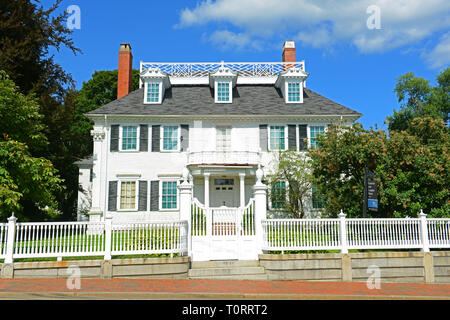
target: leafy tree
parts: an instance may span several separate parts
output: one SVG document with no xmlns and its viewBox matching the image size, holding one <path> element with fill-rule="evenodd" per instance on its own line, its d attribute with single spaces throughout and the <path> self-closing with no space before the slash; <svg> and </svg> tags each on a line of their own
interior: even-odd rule
<svg viewBox="0 0 450 320">
<path fill-rule="evenodd" d="M 412 72 L 407 73 L 399 77 L 394 91 L 396 93 L 399 103 L 402 103 L 399 111 L 394 110 L 394 114 L 387 117 L 390 131 L 397 130 L 395 131 L 406 130 L 409 126 L 414 118 L 427 116 L 443 120 L 447 125 L 449 120 L 450 104 L 450 67 L 442 71 L 437 77 L 437 86 L 430 86 L 429 81 L 420 77 L 416 77 Z"/>
<path fill-rule="evenodd" d="M 51 161 L 58 170 L 64 179 L 65 188 L 61 188 L 56 196 L 59 208 L 63 213 L 62 219 L 72 218 L 75 214 L 78 184 L 78 170 L 72 163 L 79 158 L 75 142 L 79 140 L 77 136 L 70 132 L 75 113 L 73 82 L 71 75 L 64 71 L 62 67 L 55 62 L 53 52 L 66 48 L 76 54 L 82 51 L 75 47 L 71 37 L 72 31 L 66 27 L 67 12 L 56 14 L 56 12 L 62 0 L 58 0 L 49 8 L 45 10 L 39 1 L 21 0 L 0 2 L 0 66 L 16 84 L 21 92 L 27 95 L 31 93 L 36 97 L 39 108 L 39 113 L 43 116 L 40 122 L 44 128 L 42 132 L 46 139 L 40 139 L 43 143 L 37 146 L 33 144 L 27 144 L 28 150 L 33 157 L 43 157 Z M 24 204 L 24 210 L 31 215 L 34 209 L 34 204 Z M 6 132 L 12 137 L 16 129 L 11 125 Z"/>
<path fill-rule="evenodd" d="M 350 217 L 362 217 L 364 185 L 364 171 L 365 167 L 374 168 L 379 164 L 383 153 L 387 152 L 386 141 L 386 135 L 384 131 L 371 129 L 366 131 L 361 124 L 357 123 L 350 127 L 337 126 L 334 130 L 329 130 L 324 134 L 319 137 L 319 148 L 309 150 L 308 155 L 311 159 L 311 165 L 313 169 L 313 174 L 319 194 L 326 198 L 326 202 L 325 215 L 331 216 L 335 216 L 339 213 L 341 209 Z"/>
<path fill-rule="evenodd" d="M 448 201 L 450 197 L 450 139 L 447 128 L 442 120 L 429 117 L 413 119 L 407 131 L 393 131 L 388 134 L 384 130 L 364 129 L 359 123 L 349 127 L 339 127 L 326 133 L 319 138 L 320 148 L 308 151 L 312 161 L 313 173 L 320 191 L 327 199 L 326 213 L 334 217 L 342 208 L 349 217 L 361 217 L 363 209 L 364 180 L 364 168 L 368 167 L 374 172 L 378 183 L 379 201 L 379 209 L 377 213 L 367 212 L 374 217 L 391 217 L 416 216 L 421 208 L 434 216 L 450 216 L 450 205 Z"/>
<path fill-rule="evenodd" d="M 62 189 L 61 185 L 62 181 L 57 175 L 57 171 L 49 160 L 41 157 L 35 157 L 31 155 L 29 146 L 37 148 L 47 144 L 47 140 L 43 132 L 44 128 L 36 99 L 31 95 L 26 96 L 18 92 L 18 89 L 2 70 L 0 76 L 0 201 L 0 219 L 4 220 L 14 212 L 23 220 L 34 219 L 44 220 L 55 216 L 51 214 L 56 209 L 55 194 Z"/>
<path fill-rule="evenodd" d="M 46 10 L 38 1 L 22 0 L 14 1 L 0 1 L 0 8 L 0 63 L 0 69 L 5 70 L 23 93 L 35 92 L 38 97 L 44 95 L 55 94 L 62 98 L 65 94 L 65 86 L 73 82 L 70 75 L 63 70 L 54 60 L 54 56 L 50 54 L 51 49 L 60 50 L 63 46 L 75 53 L 82 52 L 74 44 L 71 38 L 72 31 L 67 28 L 65 23 L 68 15 L 66 12 L 55 16 L 55 12 L 62 0 L 56 0 L 54 5 Z"/>
<path fill-rule="evenodd" d="M 267 175 L 267 179 L 270 186 L 275 186 L 278 184 L 287 182 L 287 186 L 288 194 L 282 190 L 276 191 L 276 188 L 270 189 L 269 193 L 273 202 L 281 204 L 279 209 L 286 212 L 288 216 L 292 216 L 295 218 L 303 218 L 305 214 L 305 210 L 307 203 L 311 198 L 311 191 L 313 183 L 312 170 L 310 161 L 303 155 L 293 151 L 282 151 L 276 154 L 277 158 L 274 171 Z"/>
<path fill-rule="evenodd" d="M 19 88 L 14 83 L 5 72 L 0 70 L 0 133 L 2 136 L 6 135 L 11 139 L 26 143 L 31 150 L 41 150 L 48 145 L 47 138 L 44 133 L 45 127 L 42 122 L 43 117 L 39 112 L 39 106 L 33 95 L 25 95 L 18 92 Z"/>
<path fill-rule="evenodd" d="M 388 152 L 383 155 L 381 163 L 376 169 L 376 174 L 380 182 L 379 201 L 384 204 L 385 210 L 388 216 L 416 216 L 421 208 L 433 217 L 450 217 L 450 138 L 448 130 L 442 120 L 429 117 L 413 119 L 407 131 L 392 131 L 386 143 Z"/>
</svg>

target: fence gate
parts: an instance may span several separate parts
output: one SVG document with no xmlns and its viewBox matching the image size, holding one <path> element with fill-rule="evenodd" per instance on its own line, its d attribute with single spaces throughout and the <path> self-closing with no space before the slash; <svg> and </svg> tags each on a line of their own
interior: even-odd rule
<svg viewBox="0 0 450 320">
<path fill-rule="evenodd" d="M 205 208 L 196 200 L 193 201 L 191 215 L 192 237 L 192 260 L 197 261 L 220 260 L 252 260 L 257 259 L 256 247 L 254 203 L 253 199 L 245 208 Z"/>
</svg>

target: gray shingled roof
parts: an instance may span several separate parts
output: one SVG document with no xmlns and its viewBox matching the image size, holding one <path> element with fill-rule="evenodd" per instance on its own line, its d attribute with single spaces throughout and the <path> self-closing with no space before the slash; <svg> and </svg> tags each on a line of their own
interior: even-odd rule
<svg viewBox="0 0 450 320">
<path fill-rule="evenodd" d="M 111 102 L 95 110 L 88 112 L 87 115 L 106 114 L 137 115 L 344 115 L 361 116 L 361 114 L 326 98 L 308 89 L 305 89 L 304 102 L 300 104 L 285 103 L 280 91 L 272 85 L 239 85 L 234 88 L 232 104 L 215 104 L 213 90 L 207 85 L 180 85 L 173 86 L 167 90 L 162 104 L 143 104 L 144 94 L 143 87 L 117 100 Z"/>
</svg>

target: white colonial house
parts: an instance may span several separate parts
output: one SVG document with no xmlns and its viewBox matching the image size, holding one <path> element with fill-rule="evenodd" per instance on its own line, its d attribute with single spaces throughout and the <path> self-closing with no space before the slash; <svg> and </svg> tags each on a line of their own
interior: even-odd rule
<svg viewBox="0 0 450 320">
<path fill-rule="evenodd" d="M 294 41 L 286 41 L 283 47 L 282 62 L 155 63 L 140 62 L 140 89 L 131 92 L 132 53 L 129 44 L 122 44 L 119 53 L 118 99 L 88 113 L 87 117 L 95 122 L 92 132 L 94 144 L 93 156 L 78 163 L 80 170 L 80 185 L 84 191 L 79 200 L 80 219 L 99 221 L 112 214 L 113 223 L 188 220 L 192 241 L 190 249 L 196 260 L 231 258 L 241 259 L 254 258 L 258 249 L 254 242 L 260 223 L 274 207 L 267 195 L 263 174 L 269 172 L 274 164 L 274 152 L 291 149 L 300 152 L 316 147 L 316 137 L 325 131 L 329 125 L 339 123 L 350 124 L 359 118 L 361 114 L 324 97 L 306 87 L 307 74 L 304 61 L 296 61 Z M 317 204 L 311 203 L 308 214 L 313 217 Z M 286 184 L 280 184 L 278 188 L 286 188 Z"/>
</svg>

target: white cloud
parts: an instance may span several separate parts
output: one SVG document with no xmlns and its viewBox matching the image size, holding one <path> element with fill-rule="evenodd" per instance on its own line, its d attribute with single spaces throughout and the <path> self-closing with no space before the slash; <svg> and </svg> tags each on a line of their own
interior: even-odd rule
<svg viewBox="0 0 450 320">
<path fill-rule="evenodd" d="M 195 7 L 182 10 L 178 27 L 182 28 L 198 25 L 212 24 L 217 23 L 223 27 L 224 23 L 239 29 L 240 33 L 233 33 L 226 31 L 215 31 L 228 44 L 234 43 L 239 47 L 245 46 L 250 47 L 255 47 L 255 39 L 259 39 L 258 46 L 265 46 L 260 42 L 263 40 L 269 43 L 275 37 L 291 38 L 316 48 L 324 48 L 342 43 L 355 45 L 359 51 L 365 53 L 382 52 L 408 45 L 413 44 L 430 36 L 439 31 L 450 29 L 450 1 L 446 0 L 343 0 L 339 1 L 331 0 L 285 0 L 281 1 L 269 0 L 219 0 L 215 1 L 207 0 L 199 3 Z M 368 30 L 367 23 L 370 15 L 366 11 L 371 4 L 380 7 L 381 29 Z M 441 51 L 446 49 L 440 47 L 436 49 L 436 54 Z M 210 36 L 211 42 L 215 39 Z"/>
<path fill-rule="evenodd" d="M 430 67 L 434 69 L 439 69 L 446 66 L 450 65 L 450 31 L 441 37 L 439 43 L 429 52 L 423 53 L 422 56 Z"/>
<path fill-rule="evenodd" d="M 259 40 L 253 40 L 248 34 L 242 33 L 236 33 L 226 30 L 219 30 L 212 33 L 211 35 L 207 36 L 207 39 L 215 45 L 224 50 L 229 50 L 234 49 L 241 50 L 249 48 L 258 50 L 262 49 L 258 41 Z"/>
</svg>

